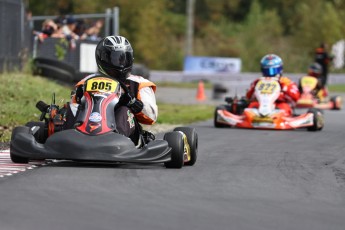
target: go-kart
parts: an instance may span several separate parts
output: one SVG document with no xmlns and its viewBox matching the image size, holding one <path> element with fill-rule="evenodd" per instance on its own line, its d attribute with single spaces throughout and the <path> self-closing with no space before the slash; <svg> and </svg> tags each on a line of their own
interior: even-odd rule
<svg viewBox="0 0 345 230">
<path fill-rule="evenodd" d="M 66 129 L 64 127 L 66 113 L 61 113 L 62 109 L 55 104 L 55 95 L 50 106 L 40 100 L 35 106 L 42 112 L 40 121 L 29 122 L 24 126 L 15 127 L 12 133 L 10 145 L 10 156 L 13 162 L 18 163 L 26 163 L 31 160 L 57 159 L 58 160 L 71 160 L 80 162 L 87 161 L 115 162 L 132 163 L 164 163 L 165 167 L 170 168 L 180 168 L 184 165 L 194 165 L 197 159 L 198 145 L 198 136 L 194 128 L 186 127 L 177 127 L 171 132 L 167 132 L 162 140 L 152 138 L 148 142 L 141 133 L 139 141 L 136 145 L 132 140 L 125 136 L 117 133 L 116 127 L 114 110 L 122 94 L 123 90 L 127 92 L 129 90 L 124 83 L 105 77 L 95 76 L 86 80 L 83 86 L 84 90 L 83 99 L 78 108 L 76 119 L 72 128 Z"/>
<path fill-rule="evenodd" d="M 276 102 L 281 92 L 281 87 L 276 78 L 266 78 L 262 77 L 258 82 L 255 88 L 255 95 L 258 102 L 258 108 L 249 108 L 246 99 L 230 98 L 226 98 L 227 104 L 221 105 L 216 107 L 214 117 L 214 126 L 218 128 L 223 127 L 232 127 L 256 129 L 291 130 L 301 128 L 306 128 L 310 131 L 317 131 L 322 129 L 324 124 L 323 114 L 320 110 L 313 108 L 306 113 L 298 115 L 286 115 L 287 113 L 283 110 L 276 108 Z"/>
<path fill-rule="evenodd" d="M 317 90 L 317 87 L 318 81 L 315 77 L 309 76 L 305 76 L 300 79 L 299 84 L 299 88 L 301 95 L 296 105 L 297 108 L 312 108 L 323 109 L 340 110 L 342 106 L 342 98 L 339 96 L 333 96 L 329 98 L 323 96 L 321 90 Z"/>
</svg>

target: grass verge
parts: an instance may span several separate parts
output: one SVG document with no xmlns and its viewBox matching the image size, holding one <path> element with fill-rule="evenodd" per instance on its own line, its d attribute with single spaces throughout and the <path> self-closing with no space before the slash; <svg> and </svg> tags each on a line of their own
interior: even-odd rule
<svg viewBox="0 0 345 230">
<path fill-rule="evenodd" d="M 0 80 L 2 84 L 0 84 L 1 97 L 0 98 L 0 141 L 3 142 L 9 141 L 12 130 L 15 126 L 22 125 L 31 120 L 39 120 L 40 113 L 35 106 L 38 100 L 44 100 L 47 104 L 51 102 L 53 92 L 56 92 L 56 103 L 60 104 L 69 99 L 71 89 L 56 82 L 41 77 L 28 75 L 29 74 L 15 73 L 5 73 L 0 75 Z"/>
<path fill-rule="evenodd" d="M 195 81 L 191 82 L 159 82 L 155 83 L 159 88 L 164 87 L 182 88 L 191 89 L 196 89 L 198 87 L 199 81 Z M 203 81 L 205 89 L 212 89 L 213 85 L 212 83 Z"/>
<path fill-rule="evenodd" d="M 5 73 L 0 75 L 0 80 L 2 84 L 0 84 L 1 97 L 0 98 L 0 142 L 8 142 L 13 128 L 19 125 L 23 125 L 29 121 L 34 120 L 39 120 L 40 112 L 35 108 L 36 102 L 40 100 L 51 103 L 52 93 L 55 92 L 56 96 L 56 104 L 60 105 L 69 100 L 70 92 L 72 88 L 54 81 L 53 80 L 21 73 Z M 205 105 L 185 105 L 169 104 L 159 103 L 159 117 L 157 123 L 160 124 L 185 124 L 205 120 L 211 118 L 213 113 L 213 106 Z"/>
<path fill-rule="evenodd" d="M 159 111 L 157 123 L 160 124 L 187 124 L 212 118 L 214 111 L 214 106 L 208 105 L 185 105 L 169 104 L 165 104 L 159 103 L 158 106 Z"/>
<path fill-rule="evenodd" d="M 345 84 L 339 84 L 335 85 L 329 85 L 327 86 L 330 92 L 337 92 L 341 93 L 339 92 L 344 93 L 345 91 Z"/>
</svg>

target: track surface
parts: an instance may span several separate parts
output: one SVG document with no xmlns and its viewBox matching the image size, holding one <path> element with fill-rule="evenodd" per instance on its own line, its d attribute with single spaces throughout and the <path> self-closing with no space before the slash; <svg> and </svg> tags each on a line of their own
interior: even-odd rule
<svg viewBox="0 0 345 230">
<path fill-rule="evenodd" d="M 305 130 L 287 131 L 264 131 L 233 129 L 214 129 L 211 121 L 195 124 L 199 137 L 199 157 L 195 166 L 183 168 L 179 170 L 167 169 L 162 165 L 82 164 L 70 162 L 54 162 L 15 174 L 0 179 L 0 230 L 35 230 L 39 229 L 64 230 L 140 229 L 144 230 L 163 229 L 189 229 L 208 230 L 212 229 L 275 230 L 345 230 L 345 126 L 344 121 L 345 111 L 325 111 L 325 128 L 320 132 L 309 132 Z"/>
</svg>

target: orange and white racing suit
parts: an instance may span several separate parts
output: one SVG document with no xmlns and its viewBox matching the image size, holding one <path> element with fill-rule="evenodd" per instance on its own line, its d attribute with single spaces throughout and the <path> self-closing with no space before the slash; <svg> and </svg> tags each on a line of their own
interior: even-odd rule
<svg viewBox="0 0 345 230">
<path fill-rule="evenodd" d="M 155 123 L 157 119 L 158 115 L 158 109 L 155 96 L 156 86 L 154 83 L 140 76 L 130 74 L 126 81 L 127 84 L 131 92 L 135 95 L 137 99 L 141 100 L 144 106 L 142 111 L 136 114 L 135 113 L 135 118 L 142 124 L 151 125 Z M 81 80 L 75 85 L 76 89 L 84 84 L 87 79 L 100 75 L 102 75 L 98 73 L 92 74 L 87 76 Z M 76 102 L 75 96 L 73 96 L 70 104 L 72 110 L 75 116 L 77 106 L 79 105 Z"/>
<path fill-rule="evenodd" d="M 279 82 L 281 87 L 281 91 L 280 95 L 276 101 L 276 107 L 285 111 L 287 116 L 291 116 L 293 112 L 292 107 L 299 98 L 300 96 L 300 92 L 299 92 L 297 84 L 288 78 L 283 76 L 279 78 Z M 258 108 L 259 104 L 257 100 L 256 102 L 254 91 L 255 91 L 255 87 L 258 82 L 261 79 L 256 79 L 256 80 L 252 82 L 249 89 L 246 94 L 246 96 L 247 100 L 251 101 L 248 107 L 251 108 Z"/>
<path fill-rule="evenodd" d="M 147 125 L 151 125 L 155 123 L 157 119 L 158 113 L 158 108 L 156 102 L 155 93 L 156 89 L 156 85 L 150 81 L 140 76 L 132 75 L 130 73 L 125 82 L 125 83 L 130 91 L 137 99 L 141 101 L 143 105 L 143 109 L 139 112 L 134 114 L 129 108 L 123 105 L 119 106 L 115 111 L 116 127 L 118 132 L 132 139 L 133 143 L 138 143 L 139 139 L 139 136 L 142 131 L 140 125 L 136 125 L 135 119 L 139 123 Z M 92 74 L 86 77 L 80 81 L 75 85 L 76 89 L 76 93 L 71 97 L 71 101 L 72 102 L 68 103 L 69 107 L 68 111 L 70 111 L 68 117 L 65 127 L 69 128 L 73 127 L 76 117 L 79 105 L 83 96 L 82 87 L 87 79 L 99 76 L 104 76 L 98 72 L 96 74 Z M 126 90 L 122 90 L 123 94 Z"/>
</svg>

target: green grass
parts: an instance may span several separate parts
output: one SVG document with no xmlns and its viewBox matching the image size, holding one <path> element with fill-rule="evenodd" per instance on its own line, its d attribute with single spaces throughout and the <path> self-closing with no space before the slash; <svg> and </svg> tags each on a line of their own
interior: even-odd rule
<svg viewBox="0 0 345 230">
<path fill-rule="evenodd" d="M 192 89 L 196 89 L 198 87 L 199 81 L 197 82 L 159 82 L 155 83 L 159 88 L 164 87 L 170 87 L 181 88 Z M 203 81 L 205 89 L 212 89 L 213 85 L 212 83 Z"/>
<path fill-rule="evenodd" d="M 17 73 L 5 73 L 0 75 L 0 89 L 1 93 L 0 102 L 0 142 L 8 142 L 13 128 L 19 125 L 23 125 L 29 121 L 34 120 L 39 121 L 40 113 L 35 106 L 37 101 L 41 100 L 51 104 L 52 93 L 55 92 L 56 96 L 56 104 L 60 105 L 69 100 L 70 94 L 72 88 L 58 83 L 52 80 L 37 76 L 32 76 L 27 74 Z M 159 117 L 157 123 L 162 124 L 186 124 L 211 118 L 214 110 L 213 106 L 201 105 L 174 105 L 159 103 Z"/>
<path fill-rule="evenodd" d="M 335 85 L 329 85 L 328 88 L 330 92 L 343 92 L 341 93 L 345 92 L 345 84 L 339 84 Z"/>
<path fill-rule="evenodd" d="M 206 120 L 212 118 L 214 111 L 214 106 L 208 105 L 185 105 L 167 104 L 163 104 L 159 103 L 158 106 L 158 110 L 159 110 L 157 123 L 176 124 L 186 124 L 198 121 Z"/>
<path fill-rule="evenodd" d="M 0 88 L 1 93 L 0 102 L 0 141 L 3 142 L 8 141 L 12 130 L 15 126 L 22 125 L 31 120 L 39 120 L 40 113 L 35 106 L 38 100 L 42 100 L 47 103 L 51 103 L 52 93 L 56 92 L 56 103 L 60 104 L 69 99 L 71 88 L 61 85 L 51 80 L 40 77 L 19 73 L 5 73 L 0 75 L 0 82 L 1 80 Z"/>
</svg>

